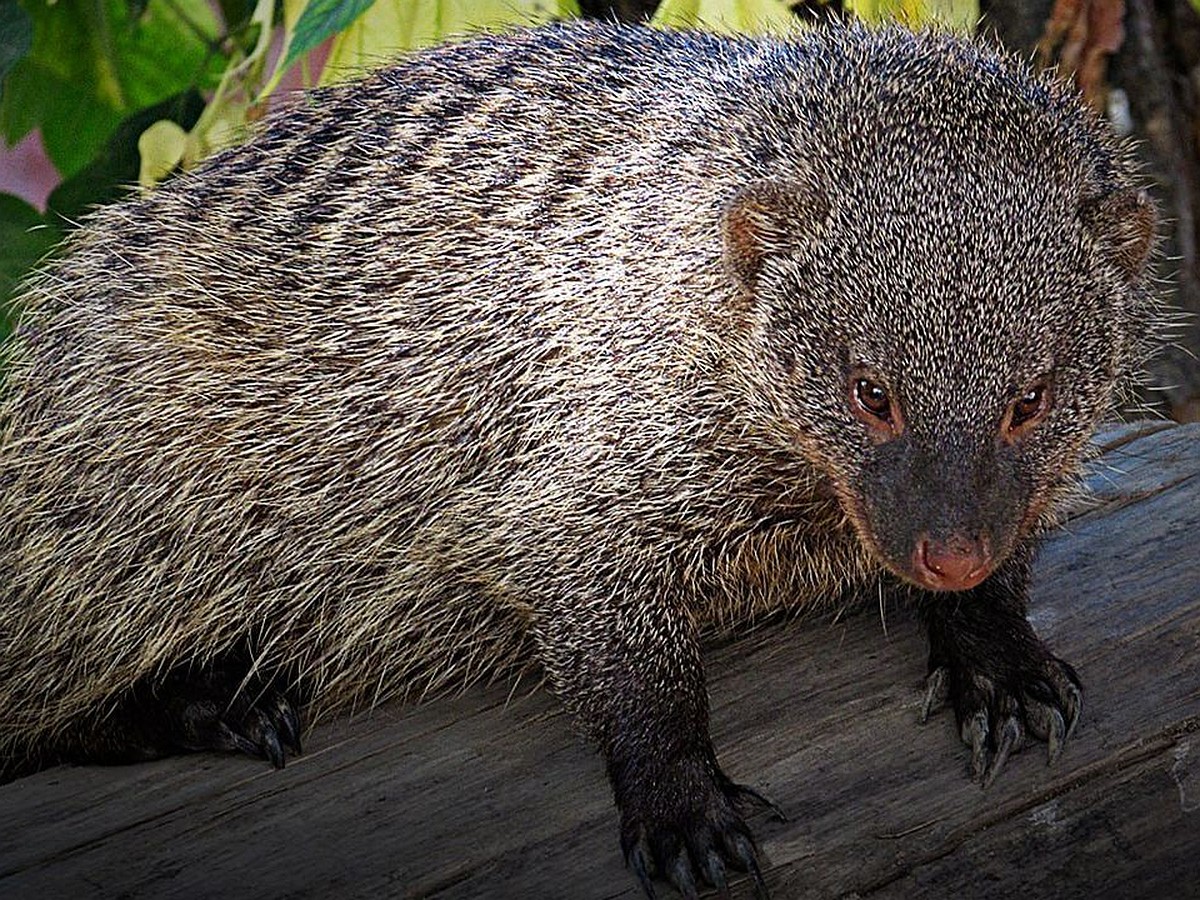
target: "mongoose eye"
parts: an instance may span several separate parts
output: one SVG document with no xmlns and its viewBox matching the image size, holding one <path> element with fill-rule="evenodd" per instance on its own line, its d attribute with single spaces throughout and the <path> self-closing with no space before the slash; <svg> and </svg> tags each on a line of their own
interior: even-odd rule
<svg viewBox="0 0 1200 900">
<path fill-rule="evenodd" d="M 1005 430 L 1009 435 L 1016 436 L 1028 431 L 1045 417 L 1049 410 L 1051 391 L 1048 382 L 1043 380 L 1035 383 L 1011 403 Z"/>
<path fill-rule="evenodd" d="M 890 396 L 885 388 L 877 383 L 865 378 L 857 378 L 854 387 L 856 401 L 862 409 L 884 422 L 892 422 L 892 412 Z"/>
<path fill-rule="evenodd" d="M 904 432 L 904 422 L 900 407 L 884 384 L 875 378 L 873 372 L 863 367 L 859 367 L 850 373 L 847 386 L 850 411 L 854 417 L 867 426 L 870 439 L 878 443 L 890 441 Z"/>
</svg>

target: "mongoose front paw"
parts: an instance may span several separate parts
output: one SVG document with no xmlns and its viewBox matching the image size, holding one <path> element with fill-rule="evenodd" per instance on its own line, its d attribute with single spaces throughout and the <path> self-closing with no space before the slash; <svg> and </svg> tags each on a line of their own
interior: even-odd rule
<svg viewBox="0 0 1200 900">
<path fill-rule="evenodd" d="M 971 776 L 985 787 L 989 786 L 1000 772 L 1011 753 L 1020 748 L 1026 733 L 1048 743 L 1048 762 L 1055 763 L 1078 721 L 1082 707 L 1082 690 L 1077 674 L 1069 664 L 1043 650 L 1043 655 L 1020 666 L 1004 666 L 998 671 L 961 659 L 935 666 L 926 679 L 926 693 L 922 711 L 922 722 L 927 721 L 931 713 L 949 700 L 956 714 L 962 740 L 971 750 Z"/>
<path fill-rule="evenodd" d="M 730 781 L 714 762 L 702 759 L 677 763 L 655 778 L 640 779 L 636 785 L 627 785 L 619 800 L 622 815 L 621 840 L 627 865 L 635 872 L 648 898 L 655 898 L 654 878 L 665 878 L 688 900 L 698 897 L 698 881 L 727 892 L 727 866 L 751 876 L 758 899 L 766 900 L 768 892 L 759 867 L 756 849 L 750 832 L 736 808 L 740 800 L 748 800 L 770 807 L 778 817 L 784 818 L 776 806 L 753 789 Z"/>
</svg>

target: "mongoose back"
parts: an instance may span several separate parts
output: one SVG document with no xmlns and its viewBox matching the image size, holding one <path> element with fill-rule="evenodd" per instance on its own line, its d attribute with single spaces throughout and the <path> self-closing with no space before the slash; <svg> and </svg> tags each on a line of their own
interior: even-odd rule
<svg viewBox="0 0 1200 900">
<path fill-rule="evenodd" d="M 133 761 L 186 750 L 234 749 L 282 760 L 299 743 L 299 717 L 460 686 L 532 655 L 606 760 L 627 860 L 648 890 L 657 873 L 689 896 L 733 865 L 761 877 L 737 800 L 752 792 L 724 776 L 711 743 L 698 636 L 777 609 L 806 609 L 882 585 L 917 603 L 930 633 L 929 701 L 949 697 L 980 778 L 990 779 L 1027 732 L 1059 752 L 1080 713 L 1079 679 L 1036 638 L 1025 616 L 1031 547 L 1057 496 L 1072 483 L 1089 435 L 1141 361 L 1156 318 L 1147 269 L 1156 220 L 1124 149 L 1066 87 L 981 44 L 942 35 L 844 27 L 752 40 L 580 23 L 475 39 L 415 55 L 356 84 L 320 91 L 268 120 L 255 138 L 152 192 L 97 212 L 24 292 L 0 402 L 0 759 L 9 776 L 58 761 Z"/>
</svg>

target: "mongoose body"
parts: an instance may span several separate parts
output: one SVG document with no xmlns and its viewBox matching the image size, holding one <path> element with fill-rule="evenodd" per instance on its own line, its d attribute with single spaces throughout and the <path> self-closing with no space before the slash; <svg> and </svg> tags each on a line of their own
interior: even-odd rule
<svg viewBox="0 0 1200 900">
<path fill-rule="evenodd" d="M 697 877 L 719 884 L 725 862 L 754 870 L 754 851 L 710 742 L 698 636 L 782 608 L 813 608 L 880 585 L 911 595 L 930 627 L 930 695 L 949 694 L 979 775 L 990 778 L 1026 731 L 1060 748 L 1080 710 L 1077 677 L 1036 639 L 1024 616 L 1031 543 L 1118 388 L 1138 366 L 1155 317 L 1146 270 L 1155 221 L 1122 149 L 1067 90 L 986 47 L 945 36 L 836 27 L 789 39 L 738 39 L 575 24 L 478 39 L 416 55 L 359 83 L 323 91 L 269 119 L 256 138 L 141 197 L 99 211 L 26 291 L 0 400 L 0 754 L 9 773 L 57 761 L 123 761 L 198 748 L 244 749 L 280 761 L 299 735 L 294 706 L 307 701 L 311 715 L 459 686 L 532 656 L 604 754 L 620 811 L 623 848 L 644 883 L 657 871 L 689 894 Z"/>
</svg>

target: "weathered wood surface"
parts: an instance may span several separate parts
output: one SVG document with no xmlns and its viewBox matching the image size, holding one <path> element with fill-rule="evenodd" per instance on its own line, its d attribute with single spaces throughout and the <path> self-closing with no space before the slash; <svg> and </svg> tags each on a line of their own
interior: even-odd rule
<svg viewBox="0 0 1200 900">
<path fill-rule="evenodd" d="M 1200 426 L 1160 426 L 1109 434 L 1092 483 L 1097 493 L 1044 548 L 1038 566 L 1032 617 L 1056 649 L 1077 665 L 1086 684 L 1085 712 L 1073 741 L 1056 767 L 1047 767 L 1040 743 L 1013 757 L 996 785 L 984 792 L 965 777 L 967 755 L 946 712 L 923 728 L 917 723 L 926 647 L 910 612 L 888 609 L 886 633 L 874 608 L 838 620 L 774 625 L 709 654 L 714 738 L 729 773 L 768 792 L 791 815 L 788 823 L 752 816 L 775 897 L 1200 897 Z M 393 708 L 315 729 L 306 754 L 278 773 L 251 759 L 198 756 L 124 768 L 58 768 L 0 788 L 0 898 L 233 897 L 637 898 L 616 846 L 616 817 L 598 758 L 572 735 L 566 717 L 547 693 L 524 685 L 480 690 L 418 708 Z M 744 881 L 733 893 L 750 896 Z"/>
</svg>

